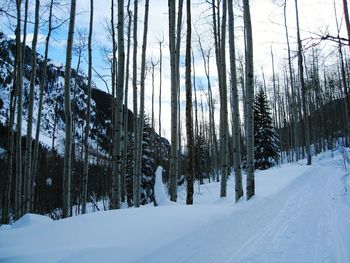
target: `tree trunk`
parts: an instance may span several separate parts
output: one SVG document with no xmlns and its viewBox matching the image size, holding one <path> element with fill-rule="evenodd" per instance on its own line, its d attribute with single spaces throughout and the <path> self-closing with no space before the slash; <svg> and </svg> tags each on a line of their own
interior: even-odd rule
<svg viewBox="0 0 350 263">
<path fill-rule="evenodd" d="M 91 106 L 91 93 L 92 71 L 92 41 L 93 21 L 94 9 L 93 4 L 93 0 L 90 0 L 90 20 L 89 25 L 88 48 L 88 85 L 87 89 L 88 94 L 87 101 L 87 107 L 86 122 L 84 138 L 84 167 L 83 180 L 82 185 L 83 183 L 82 204 L 82 213 L 85 214 L 86 212 L 86 206 L 88 191 L 88 186 L 89 164 L 89 141 L 88 143 L 90 128 Z"/>
<path fill-rule="evenodd" d="M 159 133 L 158 131 L 160 138 L 161 136 L 161 110 L 162 92 L 162 44 L 164 40 L 160 41 L 159 42 L 159 53 L 160 51 L 159 58 L 159 92 L 159 115 L 158 119 L 159 119 L 158 123 L 159 127 Z"/>
<path fill-rule="evenodd" d="M 187 160 L 187 193 L 186 204 L 193 204 L 193 184 L 194 172 L 193 165 L 194 161 L 193 150 L 194 146 L 193 133 L 192 106 L 192 96 L 191 73 L 191 1 L 187 0 L 187 6 L 186 4 L 187 14 L 187 24 L 186 47 L 186 53 L 185 64 L 186 70 L 185 74 L 186 92 L 186 122 L 187 144 L 188 157 Z"/>
<path fill-rule="evenodd" d="M 71 178 L 71 162 L 72 134 L 72 124 L 71 107 L 70 90 L 71 70 L 72 50 L 74 33 L 75 19 L 76 4 L 76 0 L 72 0 L 71 3 L 70 18 L 67 45 L 66 58 L 65 73 L 64 96 L 65 122 L 65 144 L 64 163 L 63 186 L 63 218 L 71 216 Z"/>
<path fill-rule="evenodd" d="M 32 197 L 31 187 L 32 176 L 31 171 L 32 173 L 32 136 L 33 116 L 34 94 L 35 81 L 36 77 L 36 51 L 38 34 L 39 22 L 39 16 L 40 0 L 36 0 L 35 11 L 35 17 L 33 38 L 32 45 L 32 57 L 31 66 L 30 83 L 30 87 L 28 108 L 27 131 L 26 139 L 25 162 L 25 171 L 24 175 L 25 181 L 24 187 L 25 197 L 24 212 L 29 214 L 31 205 Z"/>
<path fill-rule="evenodd" d="M 16 40 L 16 49 L 17 71 L 16 85 L 17 107 L 17 124 L 16 129 L 17 133 L 16 142 L 16 181 L 15 204 L 15 219 L 21 218 L 22 212 L 22 162 L 21 145 L 21 141 L 22 119 L 22 92 L 23 86 L 22 88 L 23 76 L 23 61 L 21 41 L 21 0 L 16 0 L 17 13 L 17 17 Z"/>
<path fill-rule="evenodd" d="M 169 18 L 169 42 L 170 60 L 171 82 L 171 145 L 170 168 L 170 187 L 169 185 L 170 200 L 176 202 L 177 196 L 177 173 L 178 151 L 178 124 L 177 119 L 178 115 L 177 102 L 177 92 L 176 55 L 175 42 L 176 44 L 175 29 L 175 15 L 176 17 L 175 8 L 175 1 L 171 0 L 168 0 Z"/>
<path fill-rule="evenodd" d="M 17 75 L 16 77 L 17 67 L 17 59 L 15 56 L 13 87 L 10 98 L 10 110 L 8 136 L 8 143 L 9 147 L 7 155 L 7 165 L 8 163 L 7 175 L 4 194 L 3 193 L 2 208 L 2 219 L 1 224 L 9 224 L 9 213 L 11 205 L 11 194 L 13 175 L 13 169 L 14 147 L 15 140 L 14 135 L 14 123 L 16 103 L 16 83 Z"/>
<path fill-rule="evenodd" d="M 348 45 L 350 49 L 350 25 L 349 14 L 348 9 L 347 0 L 343 0 L 342 3 L 343 1 L 343 9 L 345 21 L 348 37 Z"/>
<path fill-rule="evenodd" d="M 247 184 L 246 188 L 247 194 L 247 200 L 248 200 L 255 195 L 255 189 L 254 166 L 254 114 L 253 110 L 254 104 L 254 78 L 253 55 L 253 47 L 252 30 L 250 13 L 249 0 L 243 0 L 244 17 L 244 21 L 246 41 L 246 80 L 245 78 L 246 96 L 247 118 L 247 129 L 246 133 L 247 139 Z"/>
<path fill-rule="evenodd" d="M 35 178 L 37 174 L 38 164 L 39 139 L 40 135 L 41 119 L 43 103 L 43 97 L 44 89 L 47 83 L 46 80 L 48 79 L 46 78 L 47 68 L 48 56 L 49 44 L 52 31 L 52 17 L 53 1 L 55 0 L 51 0 L 50 3 L 49 12 L 48 29 L 48 33 L 46 37 L 45 46 L 44 62 L 42 68 L 40 84 L 40 90 L 38 106 L 37 122 L 36 127 L 35 143 L 34 148 L 33 159 L 32 174 L 33 176 L 31 184 L 31 192 L 34 193 L 34 186 Z"/>
<path fill-rule="evenodd" d="M 221 184 L 220 197 L 226 197 L 227 182 L 228 174 L 228 121 L 227 98 L 227 92 L 226 69 L 226 28 L 227 4 L 226 0 L 223 0 L 222 6 L 223 10 L 221 25 L 221 39 L 219 44 L 220 48 L 219 62 L 220 64 L 219 71 L 220 69 L 219 75 L 221 75 L 221 79 L 219 84 L 220 98 L 220 123 L 221 151 Z"/>
<path fill-rule="evenodd" d="M 131 36 L 131 32 L 132 14 L 130 8 L 130 0 L 129 0 L 127 5 L 128 17 L 127 41 L 127 48 L 126 67 L 125 86 L 124 107 L 123 126 L 124 130 L 123 135 L 123 162 L 121 178 L 121 202 L 125 202 L 126 189 L 125 185 L 125 175 L 127 171 L 127 164 L 128 142 L 128 107 L 129 73 L 129 68 L 130 54 Z"/>
<path fill-rule="evenodd" d="M 237 202 L 243 195 L 242 179 L 241 168 L 240 135 L 240 127 L 239 104 L 237 82 L 236 63 L 235 46 L 234 23 L 233 4 L 233 0 L 228 0 L 229 32 L 229 41 L 230 61 L 231 81 L 232 103 L 232 115 L 233 125 L 232 129 L 233 137 L 233 156 L 234 160 L 235 182 L 235 201 Z"/>
<path fill-rule="evenodd" d="M 118 0 L 118 55 L 117 78 L 116 101 L 115 116 L 114 139 L 113 161 L 112 182 L 112 190 L 111 209 L 120 209 L 120 183 L 122 167 L 122 160 L 121 141 L 123 129 L 122 125 L 123 117 L 123 101 L 124 79 L 125 56 L 124 43 L 124 0 Z"/>
<path fill-rule="evenodd" d="M 149 4 L 149 0 L 146 0 L 145 5 L 144 23 L 143 40 L 142 46 L 141 63 L 140 89 L 140 110 L 138 126 L 137 133 L 137 157 L 136 164 L 137 162 L 136 179 L 136 186 L 134 183 L 134 206 L 139 208 L 140 204 L 140 192 L 142 172 L 142 145 L 143 139 L 144 117 L 144 107 L 145 81 L 146 65 L 145 67 L 146 59 L 147 36 L 148 28 L 148 24 Z"/>
<path fill-rule="evenodd" d="M 137 129 L 138 125 L 138 110 L 137 101 L 138 103 L 137 94 L 137 47 L 138 49 L 137 40 L 137 29 L 138 5 L 138 1 L 136 0 L 134 1 L 134 5 L 133 38 L 133 82 L 132 80 L 133 88 L 133 127 L 134 141 L 133 152 L 134 150 L 133 159 L 133 165 L 134 163 L 133 172 L 133 197 L 134 203 L 137 196 L 139 196 L 138 177 L 138 156 L 138 149 L 137 151 L 138 143 Z"/>
<path fill-rule="evenodd" d="M 292 97 L 292 106 L 291 104 L 293 120 L 292 118 L 293 132 L 294 136 L 293 137 L 295 152 L 297 162 L 300 158 L 300 149 L 299 132 L 298 117 L 297 104 L 296 106 L 297 102 L 295 91 L 295 87 L 293 79 L 293 75 L 292 64 L 290 47 L 287 23 L 286 10 L 286 2 L 285 0 L 284 7 L 284 18 L 285 32 L 287 43 L 288 55 L 288 59 L 289 77 L 291 89 Z"/>
<path fill-rule="evenodd" d="M 295 0 L 296 19 L 297 27 L 297 31 L 298 53 L 298 58 L 299 76 L 301 88 L 302 98 L 302 105 L 304 116 L 304 120 L 305 144 L 307 156 L 307 165 L 311 165 L 311 159 L 310 138 L 310 127 L 307 109 L 306 92 L 307 94 L 304 78 L 303 58 L 302 49 L 302 43 L 300 35 L 299 22 L 298 7 L 297 0 Z"/>
</svg>

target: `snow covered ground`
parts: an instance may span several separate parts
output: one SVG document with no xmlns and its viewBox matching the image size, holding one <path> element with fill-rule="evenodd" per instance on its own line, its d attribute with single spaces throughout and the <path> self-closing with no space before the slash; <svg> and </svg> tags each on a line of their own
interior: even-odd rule
<svg viewBox="0 0 350 263">
<path fill-rule="evenodd" d="M 234 181 L 232 177 L 228 182 L 228 198 L 219 199 L 220 183 L 214 183 L 197 186 L 193 206 L 184 205 L 185 194 L 184 189 L 179 188 L 179 201 L 176 205 L 165 199 L 160 184 L 156 184 L 157 194 L 161 205 L 157 207 L 146 206 L 138 209 L 127 209 L 98 212 L 57 221 L 53 221 L 34 215 L 27 215 L 11 227 L 1 227 L 0 232 L 0 262 L 260 262 L 350 262 L 350 175 L 344 171 L 341 153 L 336 152 L 333 158 L 331 151 L 316 157 L 312 166 L 306 166 L 303 161 L 264 171 L 256 171 L 256 196 L 250 201 L 241 200 L 238 204 L 234 204 Z"/>
</svg>

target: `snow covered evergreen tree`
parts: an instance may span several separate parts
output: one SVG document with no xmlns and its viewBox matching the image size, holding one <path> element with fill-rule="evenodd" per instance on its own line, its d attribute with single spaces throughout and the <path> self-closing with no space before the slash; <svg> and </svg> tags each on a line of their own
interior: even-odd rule
<svg viewBox="0 0 350 263">
<path fill-rule="evenodd" d="M 262 88 L 260 88 L 255 97 L 254 106 L 254 148 L 255 156 L 254 161 L 255 169 L 261 169 L 263 170 L 269 168 L 275 164 L 278 160 L 279 156 L 278 140 L 278 136 L 273 126 L 273 122 L 270 110 L 266 96 Z"/>
</svg>

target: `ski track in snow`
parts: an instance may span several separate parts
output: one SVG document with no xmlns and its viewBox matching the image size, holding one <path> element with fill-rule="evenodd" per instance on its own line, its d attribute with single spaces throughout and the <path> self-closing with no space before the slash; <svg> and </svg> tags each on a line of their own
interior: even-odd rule
<svg viewBox="0 0 350 263">
<path fill-rule="evenodd" d="M 233 179 L 229 180 L 228 198 L 218 200 L 219 182 L 202 186 L 202 191 L 193 197 L 199 204 L 188 206 L 173 203 L 165 200 L 163 205 L 157 208 L 147 207 L 102 212 L 36 225 L 0 230 L 0 262 L 136 262 L 169 263 L 173 262 L 262 263 L 346 263 L 350 262 L 350 195 L 344 188 L 346 181 L 350 182 L 340 164 L 339 155 L 331 159 L 328 153 L 315 158 L 312 166 L 289 164 L 256 174 L 257 194 L 249 203 L 243 200 L 233 206 Z"/>
<path fill-rule="evenodd" d="M 253 204 L 248 204 L 245 210 L 234 211 L 230 217 L 221 221 L 209 225 L 204 229 L 159 249 L 138 261 L 139 262 L 234 262 L 260 263 L 285 262 L 338 262 L 343 263 L 350 262 L 350 209 L 340 194 L 343 187 L 341 183 L 341 176 L 345 173 L 340 169 L 336 170 L 331 160 L 321 165 L 317 164 L 312 166 L 283 191 L 266 200 L 258 200 Z"/>
</svg>

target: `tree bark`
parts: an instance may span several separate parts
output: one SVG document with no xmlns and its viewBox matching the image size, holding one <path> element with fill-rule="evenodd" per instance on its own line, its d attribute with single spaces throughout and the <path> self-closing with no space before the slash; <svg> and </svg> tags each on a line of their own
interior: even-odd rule
<svg viewBox="0 0 350 263">
<path fill-rule="evenodd" d="M 138 122 L 138 108 L 137 104 L 138 100 L 137 91 L 137 50 L 138 46 L 137 41 L 137 28 L 138 6 L 138 2 L 139 1 L 135 0 L 134 3 L 133 38 L 133 82 L 132 80 L 133 88 L 133 127 L 134 141 L 133 152 L 134 150 L 133 159 L 134 166 L 133 169 L 133 199 L 134 201 L 138 195 L 139 197 L 138 176 L 138 170 L 139 170 L 137 166 L 139 165 L 138 160 L 138 149 L 137 151 L 138 144 L 137 140 L 138 140 L 137 132 Z"/>
<path fill-rule="evenodd" d="M 71 107 L 70 90 L 71 70 L 72 50 L 74 34 L 75 18 L 76 4 L 76 0 L 71 0 L 70 18 L 68 35 L 67 44 L 66 59 L 65 72 L 64 95 L 65 123 L 65 144 L 64 163 L 63 186 L 63 218 L 71 216 L 71 171 L 71 164 L 72 132 L 72 124 Z"/>
<path fill-rule="evenodd" d="M 235 199 L 236 203 L 243 195 L 242 178 L 241 170 L 240 133 L 240 127 L 239 104 L 237 82 L 236 64 L 235 45 L 234 23 L 233 4 L 233 0 L 228 0 L 229 39 L 230 64 L 231 78 L 232 105 L 232 115 L 233 125 L 232 129 L 233 137 L 233 156 L 234 160 L 235 182 Z"/>
<path fill-rule="evenodd" d="M 140 202 L 140 192 L 142 172 L 142 149 L 143 139 L 144 117 L 144 107 L 145 85 L 146 61 L 147 36 L 148 30 L 148 26 L 149 4 L 149 0 L 145 0 L 145 5 L 144 23 L 143 38 L 142 48 L 141 61 L 141 65 L 140 88 L 140 110 L 138 128 L 138 155 L 137 153 L 138 158 L 137 163 L 138 161 L 137 182 L 137 191 L 135 195 L 134 206 L 139 208 Z"/>
<path fill-rule="evenodd" d="M 187 163 L 187 193 L 186 204 L 193 204 L 193 194 L 194 190 L 193 189 L 194 171 L 193 167 L 194 161 L 193 155 L 194 147 L 193 131 L 192 108 L 192 96 L 191 73 L 191 1 L 187 0 L 186 8 L 187 12 L 187 24 L 186 47 L 186 51 L 185 64 L 186 70 L 185 74 L 186 96 L 186 123 L 187 145 L 187 150 L 188 154 Z"/>
<path fill-rule="evenodd" d="M 223 0 L 222 6 L 223 10 L 221 25 L 221 37 L 219 45 L 220 47 L 220 53 L 219 57 L 220 69 L 219 75 L 221 75 L 221 79 L 219 84 L 220 98 L 220 123 L 221 151 L 221 182 L 220 197 L 226 197 L 228 172 L 228 121 L 227 98 L 227 88 L 226 65 L 226 28 L 227 4 L 226 0 Z"/>
<path fill-rule="evenodd" d="M 32 58 L 31 65 L 30 84 L 29 101 L 28 106 L 27 133 L 26 137 L 25 164 L 25 171 L 24 175 L 25 181 L 24 187 L 25 193 L 25 197 L 24 212 L 29 214 L 31 205 L 32 197 L 33 193 L 31 192 L 32 170 L 32 135 L 33 117 L 34 95 L 34 91 L 36 75 L 36 51 L 38 35 L 39 21 L 39 16 L 40 0 L 36 0 L 35 9 L 35 15 L 34 30 L 32 44 Z"/>
<path fill-rule="evenodd" d="M 255 189 L 254 166 L 254 114 L 253 110 L 254 104 L 254 78 L 253 55 L 253 45 L 252 30 L 250 13 L 249 0 L 243 0 L 244 17 L 244 21 L 246 41 L 246 80 L 245 78 L 246 93 L 247 122 L 247 161 L 247 200 L 248 200 L 255 195 Z"/>
<path fill-rule="evenodd" d="M 177 196 L 177 173 L 178 151 L 178 124 L 177 119 L 178 115 L 177 102 L 178 97 L 177 97 L 176 58 L 176 49 L 175 45 L 176 41 L 175 32 L 175 1 L 171 0 L 168 0 L 169 18 L 169 42 L 170 60 L 171 82 L 171 145 L 170 168 L 170 187 L 169 185 L 170 200 L 176 202 Z"/>
<path fill-rule="evenodd" d="M 124 130 L 123 135 L 123 162 L 121 178 L 121 202 L 125 202 L 126 189 L 125 185 L 125 175 L 127 171 L 127 164 L 128 142 L 128 107 L 129 73 L 129 65 L 130 57 L 131 35 L 132 13 L 130 7 L 130 0 L 128 0 L 127 10 L 128 12 L 128 18 L 127 41 L 127 48 L 126 67 L 125 86 L 124 107 L 123 126 Z"/>
<path fill-rule="evenodd" d="M 302 105 L 304 116 L 304 120 L 305 126 L 304 130 L 305 134 L 305 144 L 307 156 L 307 165 L 311 165 L 311 159 L 310 138 L 310 126 L 308 116 L 307 107 L 306 92 L 307 94 L 306 87 L 304 77 L 303 58 L 302 47 L 302 43 L 300 35 L 299 21 L 298 8 L 297 0 L 295 0 L 296 19 L 297 27 L 297 32 L 298 52 L 298 56 L 299 78 L 301 87 L 302 99 Z"/>
<path fill-rule="evenodd" d="M 83 183 L 82 204 L 82 213 L 85 214 L 86 212 L 86 206 L 88 191 L 88 187 L 89 165 L 89 141 L 88 143 L 90 129 L 91 107 L 91 93 L 92 71 L 92 37 L 93 27 L 94 5 L 94 1 L 90 0 L 90 20 L 89 24 L 88 47 L 88 82 L 87 91 L 88 95 L 87 100 L 87 105 L 86 122 L 84 138 L 84 167 L 83 180 L 82 185 Z"/>
<path fill-rule="evenodd" d="M 16 129 L 17 133 L 16 142 L 16 182 L 15 205 L 15 219 L 21 218 L 22 212 L 22 164 L 21 141 L 22 119 L 22 96 L 23 84 L 22 86 L 23 78 L 23 59 L 21 41 L 21 0 L 16 0 L 17 13 L 17 17 L 16 40 L 16 49 L 17 71 L 16 85 L 17 107 L 17 122 Z"/>
<path fill-rule="evenodd" d="M 125 58 L 124 41 L 124 0 L 118 0 L 118 57 L 117 76 L 116 103 L 115 116 L 114 139 L 113 163 L 112 180 L 112 190 L 111 209 L 120 209 L 120 183 L 122 167 L 122 159 L 121 142 L 123 129 L 122 125 L 123 117 L 123 101 L 124 79 Z"/>
</svg>

